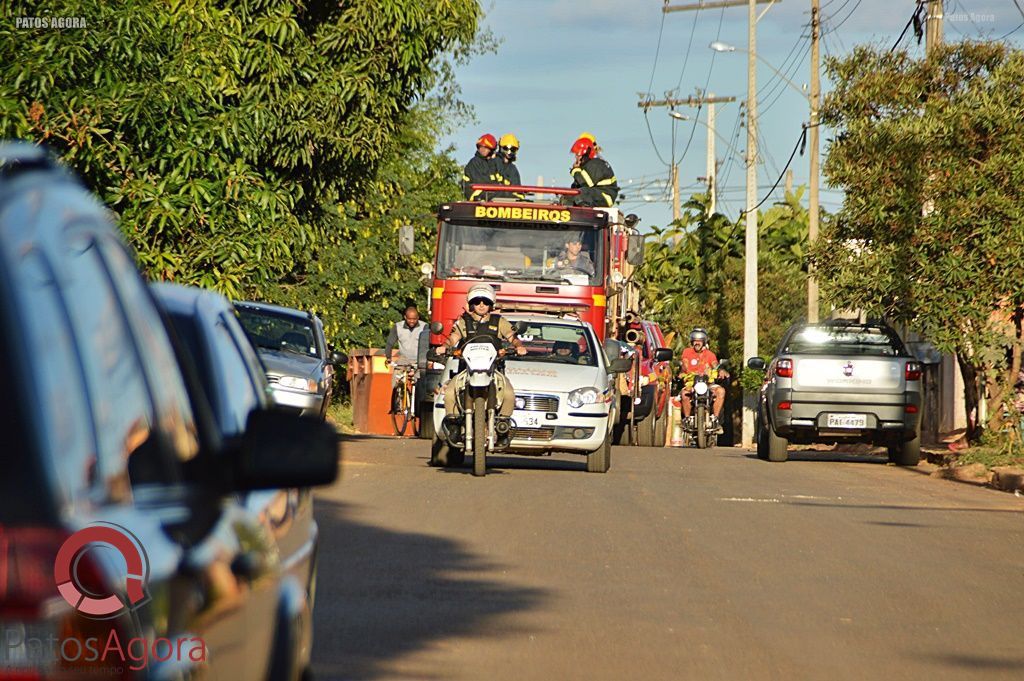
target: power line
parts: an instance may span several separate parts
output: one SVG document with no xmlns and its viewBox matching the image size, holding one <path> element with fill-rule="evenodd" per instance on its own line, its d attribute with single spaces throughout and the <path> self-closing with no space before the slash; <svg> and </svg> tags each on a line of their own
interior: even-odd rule
<svg viewBox="0 0 1024 681">
<path fill-rule="evenodd" d="M 904 28 L 889 52 L 894 52 L 900 44 L 910 27 L 914 24 L 915 30 L 915 34 L 920 41 L 921 29 L 921 24 L 920 15 L 924 9 L 924 6 L 920 0 L 918 0 L 918 4 Z"/>
<path fill-rule="evenodd" d="M 803 126 L 801 133 L 782 172 L 776 180 L 772 187 L 768 192 L 751 210 L 756 210 L 769 199 L 782 180 L 786 172 L 789 168 L 797 152 L 806 143 L 807 127 Z M 745 209 L 741 212 L 741 216 L 750 212 Z"/>
<path fill-rule="evenodd" d="M 700 13 L 699 11 L 694 13 L 692 26 L 682 66 L 676 88 L 677 93 L 681 87 L 691 50 L 696 27 Z M 664 22 L 664 12 L 662 15 Z"/>
</svg>

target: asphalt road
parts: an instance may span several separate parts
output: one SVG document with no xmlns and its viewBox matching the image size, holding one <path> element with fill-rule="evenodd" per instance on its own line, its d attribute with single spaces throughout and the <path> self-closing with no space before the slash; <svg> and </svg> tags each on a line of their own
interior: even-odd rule
<svg viewBox="0 0 1024 681">
<path fill-rule="evenodd" d="M 609 474 L 585 474 L 582 458 L 502 458 L 485 478 L 429 468 L 425 441 L 350 437 L 344 443 L 343 480 L 316 497 L 322 535 L 313 668 L 318 679 L 830 679 L 1024 679 L 1024 499 L 888 466 L 882 458 L 799 454 L 785 464 L 765 463 L 738 449 L 696 450 L 615 448 Z"/>
</svg>

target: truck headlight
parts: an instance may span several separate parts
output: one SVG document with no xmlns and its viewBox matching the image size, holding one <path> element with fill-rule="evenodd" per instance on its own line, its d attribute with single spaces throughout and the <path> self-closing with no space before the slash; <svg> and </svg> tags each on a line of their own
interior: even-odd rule
<svg viewBox="0 0 1024 681">
<path fill-rule="evenodd" d="M 316 381 L 309 379 L 292 376 L 282 376 L 277 383 L 282 387 L 306 392 L 315 393 L 318 391 L 318 385 Z"/>
<path fill-rule="evenodd" d="M 598 401 L 600 393 L 595 387 L 583 387 L 570 392 L 568 398 L 568 402 L 571 407 L 577 408 L 587 404 L 594 404 Z"/>
</svg>

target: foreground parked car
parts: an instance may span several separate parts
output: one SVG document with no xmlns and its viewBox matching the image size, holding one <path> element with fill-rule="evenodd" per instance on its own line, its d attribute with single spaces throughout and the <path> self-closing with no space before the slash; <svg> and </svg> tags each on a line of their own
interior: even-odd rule
<svg viewBox="0 0 1024 681">
<path fill-rule="evenodd" d="M 589 323 L 573 318 L 561 318 L 537 315 L 510 314 L 504 316 L 519 328 L 519 335 L 527 349 L 527 355 L 508 354 L 504 371 L 514 387 L 516 403 L 512 418 L 515 424 L 510 446 L 503 453 L 537 455 L 564 452 L 587 456 L 587 471 L 605 473 L 610 467 L 612 430 L 618 407 L 615 374 L 628 370 L 631 360 L 625 358 L 609 360 Z M 444 414 L 443 393 L 435 398 L 434 421 L 436 432 L 440 432 Z M 458 372 L 459 361 L 450 357 L 443 375 L 447 381 Z M 565 355 L 555 354 L 558 347 L 564 347 Z M 435 435 L 434 449 L 439 446 L 440 439 Z M 458 462 L 462 459 L 457 455 L 448 459 Z"/>
<path fill-rule="evenodd" d="M 259 358 L 228 300 L 215 292 L 172 284 L 160 283 L 151 285 L 158 303 L 192 360 L 205 396 L 210 405 L 221 437 L 229 441 L 243 435 L 248 416 L 254 411 L 274 408 L 270 388 Z M 267 533 L 272 536 L 282 565 L 291 581 L 292 594 L 290 631 L 294 640 L 278 642 L 281 649 L 289 652 L 293 659 L 285 666 L 305 671 L 309 667 L 312 643 L 312 618 L 319 533 L 313 514 L 312 496 L 309 489 L 298 489 L 253 491 L 240 497 L 243 505 L 261 520 Z"/>
<path fill-rule="evenodd" d="M 335 371 L 334 365 L 345 362 L 344 356 L 335 352 L 328 346 L 320 319 L 314 314 L 267 303 L 247 302 L 236 302 L 235 307 L 241 323 L 256 346 L 264 364 L 275 402 L 281 408 L 305 415 L 315 415 L 324 419 L 332 394 Z"/>
<path fill-rule="evenodd" d="M 187 678 L 296 679 L 301 672 L 295 653 L 280 642 L 292 640 L 297 591 L 282 570 L 275 541 L 259 518 L 235 499 L 254 490 L 327 484 L 335 479 L 338 465 L 336 435 L 328 425 L 276 411 L 252 411 L 237 439 L 222 440 L 187 356 L 174 346 L 152 297 L 110 221 L 109 213 L 37 146 L 0 144 L 0 368 L 5 378 L 0 415 L 6 467 L 0 481 L 0 621 L 4 630 L 0 663 L 4 676 L 39 679 L 90 678 Z"/>
<path fill-rule="evenodd" d="M 911 467 L 920 461 L 921 365 L 908 351 L 895 331 L 883 323 L 864 324 L 843 320 L 833 320 L 816 324 L 799 323 L 788 330 L 767 367 L 766 380 L 761 390 L 757 420 L 757 453 L 760 458 L 780 462 L 786 460 L 788 443 L 839 442 L 867 443 L 887 446 L 890 462 Z M 751 358 L 747 365 L 762 370 L 766 364 L 761 358 Z"/>
</svg>

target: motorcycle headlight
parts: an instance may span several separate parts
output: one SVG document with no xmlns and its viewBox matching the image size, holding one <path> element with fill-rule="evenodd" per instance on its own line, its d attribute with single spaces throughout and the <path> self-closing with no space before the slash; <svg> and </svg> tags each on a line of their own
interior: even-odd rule
<svg viewBox="0 0 1024 681">
<path fill-rule="evenodd" d="M 309 379 L 292 376 L 282 376 L 277 383 L 282 387 L 307 392 L 316 393 L 318 388 L 317 382 Z"/>
<path fill-rule="evenodd" d="M 700 381 L 695 383 L 694 387 L 694 391 L 697 395 L 701 396 L 705 395 L 708 391 L 708 385 L 704 382 Z"/>
<path fill-rule="evenodd" d="M 599 391 L 593 387 L 583 387 L 570 392 L 568 398 L 568 402 L 571 407 L 577 408 L 587 404 L 593 404 L 597 402 L 599 398 Z"/>
</svg>

